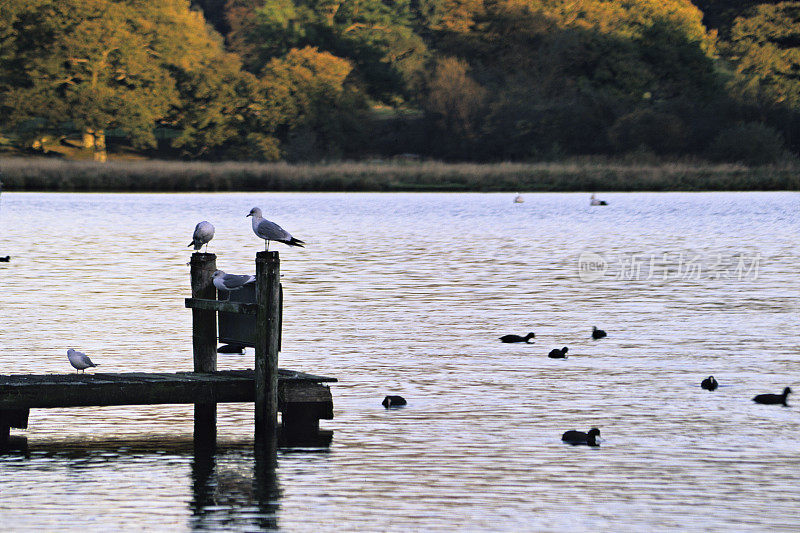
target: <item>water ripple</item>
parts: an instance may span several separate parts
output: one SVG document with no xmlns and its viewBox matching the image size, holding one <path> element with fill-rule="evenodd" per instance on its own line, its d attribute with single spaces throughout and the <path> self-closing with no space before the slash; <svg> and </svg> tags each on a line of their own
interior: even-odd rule
<svg viewBox="0 0 800 533">
<path fill-rule="evenodd" d="M 754 405 L 752 395 L 797 385 L 800 358 L 796 332 L 800 306 L 800 195 L 793 193 L 715 193 L 606 194 L 606 208 L 590 208 L 585 194 L 527 194 L 523 205 L 504 194 L 65 194 L 5 193 L 0 214 L 0 251 L 13 259 L 3 266 L 1 360 L 5 373 L 61 373 L 71 371 L 64 353 L 69 346 L 85 351 L 108 372 L 191 369 L 191 317 L 182 305 L 189 289 L 187 244 L 196 221 L 211 220 L 218 230 L 210 248 L 226 272 L 253 272 L 253 254 L 261 247 L 244 216 L 255 205 L 309 245 L 305 250 L 281 248 L 286 303 L 281 366 L 334 376 L 335 419 L 322 424 L 335 432 L 330 449 L 281 450 L 277 470 L 262 470 L 252 452 L 252 407 L 222 404 L 219 409 L 220 452 L 210 458 L 193 454 L 191 406 L 111 407 L 32 411 L 28 455 L 0 457 L 0 524 L 11 530 L 387 531 L 464 529 L 473 531 L 652 530 L 798 530 L 800 490 L 797 408 Z M 602 443 L 599 449 L 568 446 L 559 440 L 563 430 L 602 427 Z M 586 252 L 603 256 L 608 270 L 596 281 L 581 280 L 578 259 Z M 220 355 L 219 368 L 252 368 L 252 351 L 244 355 Z M 533 345 L 504 345 L 497 336 L 536 331 Z M 386 412 L 379 403 L 388 392 L 408 397 L 408 407 Z M 722 385 L 713 394 L 699 389 L 699 381 L 712 373 Z M 750 266 L 758 256 L 757 272 L 741 276 L 734 271 L 740 257 Z M 571 347 L 567 360 L 548 360 L 546 353 L 561 345 Z M 610 333 L 599 342 L 588 337 L 594 324 Z M 685 260 L 701 268 L 687 275 Z"/>
</svg>

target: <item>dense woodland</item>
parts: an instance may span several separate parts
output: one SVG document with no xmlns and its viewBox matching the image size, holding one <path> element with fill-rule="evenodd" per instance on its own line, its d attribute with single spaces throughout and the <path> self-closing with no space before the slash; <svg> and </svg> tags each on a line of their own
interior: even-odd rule
<svg viewBox="0 0 800 533">
<path fill-rule="evenodd" d="M 5 152 L 56 153 L 67 145 L 101 161 L 110 153 L 199 160 L 302 161 L 385 158 L 399 155 L 461 161 L 548 161 L 583 155 L 616 156 L 633 153 L 759 164 L 794 158 L 800 151 L 800 2 L 756 2 L 744 0 L 497 0 L 79 0 L 0 0 L 0 144 Z"/>
</svg>

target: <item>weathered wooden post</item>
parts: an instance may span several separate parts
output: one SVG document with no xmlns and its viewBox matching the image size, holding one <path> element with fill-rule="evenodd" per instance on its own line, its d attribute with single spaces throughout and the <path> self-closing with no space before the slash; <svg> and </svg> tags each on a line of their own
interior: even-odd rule
<svg viewBox="0 0 800 533">
<path fill-rule="evenodd" d="M 278 359 L 281 325 L 280 264 L 279 253 L 275 251 L 270 252 L 264 251 L 256 254 L 256 300 L 258 307 L 256 326 L 255 356 L 255 436 L 257 444 L 274 439 L 276 434 L 278 405 Z"/>
<path fill-rule="evenodd" d="M 192 308 L 192 315 L 193 327 L 192 331 L 194 372 L 211 372 L 216 371 L 217 361 L 216 311 Z M 213 274 L 216 269 L 216 255 L 205 253 L 193 253 L 191 257 L 190 268 L 192 298 L 211 299 L 216 299 L 216 290 L 213 284 Z M 216 439 L 216 403 L 195 403 L 194 408 L 194 437 L 195 443 L 214 443 Z"/>
</svg>

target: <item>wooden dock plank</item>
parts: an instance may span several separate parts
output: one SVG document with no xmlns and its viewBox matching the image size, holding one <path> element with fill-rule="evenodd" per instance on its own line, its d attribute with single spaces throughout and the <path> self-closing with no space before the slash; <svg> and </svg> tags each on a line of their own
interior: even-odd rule
<svg viewBox="0 0 800 533">
<path fill-rule="evenodd" d="M 237 379 L 254 380 L 254 372 L 251 368 L 243 370 L 226 370 L 209 373 L 182 372 L 172 373 L 103 373 L 81 374 L 76 373 L 64 374 L 32 374 L 0 375 L 0 392 L 4 386 L 40 384 L 74 384 L 107 382 L 111 383 L 136 382 L 142 381 L 149 382 L 171 382 L 183 379 L 191 381 L 216 381 L 222 379 Z M 279 369 L 279 379 L 320 382 L 338 382 L 337 378 L 322 376 L 284 369 Z"/>
<path fill-rule="evenodd" d="M 172 374 L 145 374 L 141 373 L 107 374 L 0 375 L 0 410 L 94 406 L 168 404 L 255 402 L 255 379 L 253 370 L 235 370 L 209 373 L 184 372 Z M 332 412 L 332 398 L 329 388 L 319 383 L 335 381 L 336 379 L 284 370 L 279 373 L 279 403 L 281 412 L 287 404 L 323 404 L 317 411 L 323 413 Z"/>
</svg>

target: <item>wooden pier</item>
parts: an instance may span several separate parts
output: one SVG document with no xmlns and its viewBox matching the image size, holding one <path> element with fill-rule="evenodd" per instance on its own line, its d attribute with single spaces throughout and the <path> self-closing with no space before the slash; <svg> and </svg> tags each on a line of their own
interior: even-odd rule
<svg viewBox="0 0 800 533">
<path fill-rule="evenodd" d="M 251 402 L 255 405 L 255 439 L 257 444 L 276 441 L 277 413 L 280 412 L 284 439 L 301 441 L 319 432 L 319 419 L 333 419 L 333 404 L 330 389 L 323 383 L 337 382 L 336 378 L 318 376 L 297 371 L 278 369 L 278 353 L 280 349 L 282 318 L 282 288 L 279 282 L 279 257 L 277 252 L 258 252 L 256 259 L 256 304 L 216 300 L 216 290 L 211 282 L 216 266 L 216 255 L 193 253 L 191 263 L 192 298 L 185 300 L 193 315 L 194 372 L 157 373 L 10 375 L 0 375 L 0 450 L 8 447 L 11 428 L 27 429 L 30 409 L 93 406 L 171 404 L 194 404 L 194 436 L 196 444 L 212 445 L 216 440 L 216 403 Z M 254 370 L 217 371 L 217 315 L 219 311 L 256 316 Z"/>
</svg>

